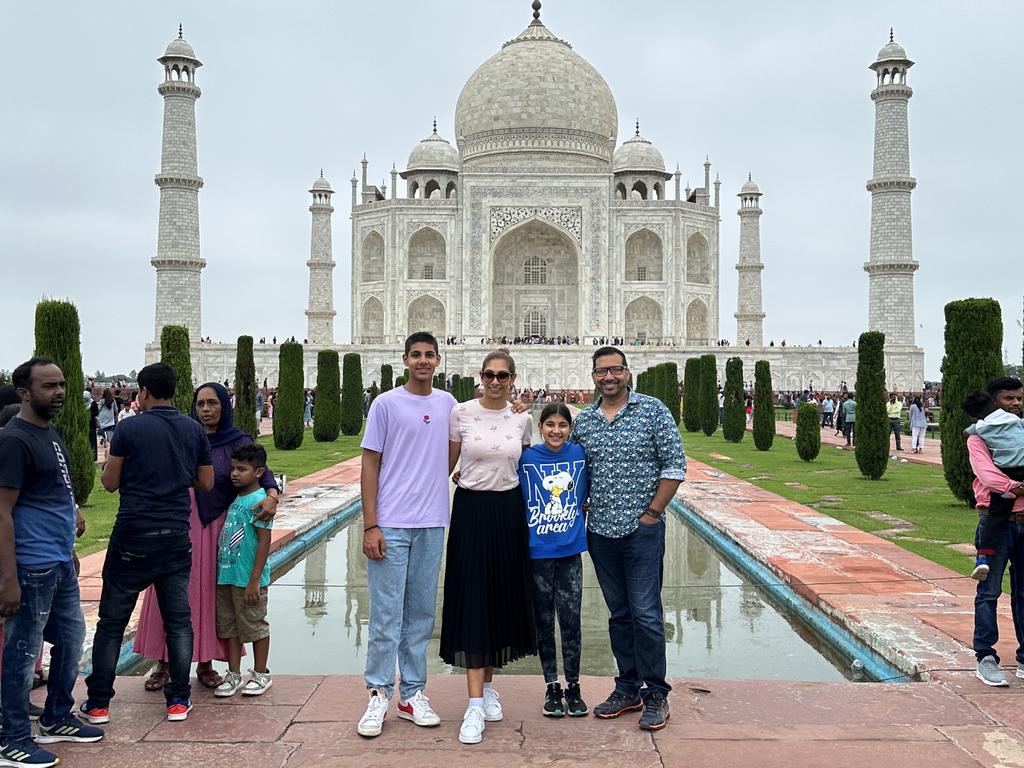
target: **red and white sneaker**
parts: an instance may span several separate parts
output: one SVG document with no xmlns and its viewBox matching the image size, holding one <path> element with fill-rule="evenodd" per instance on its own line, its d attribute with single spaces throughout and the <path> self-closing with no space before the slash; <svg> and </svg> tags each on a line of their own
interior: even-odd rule
<svg viewBox="0 0 1024 768">
<path fill-rule="evenodd" d="M 193 707 L 190 701 L 186 699 L 173 699 L 167 702 L 167 721 L 182 721 L 186 720 Z"/>
<path fill-rule="evenodd" d="M 109 707 L 100 706 L 95 704 L 92 701 L 88 700 L 80 705 L 78 717 L 93 725 L 109 723 L 110 719 Z"/>
<path fill-rule="evenodd" d="M 404 702 L 400 697 L 398 707 L 398 717 L 411 721 L 418 726 L 431 727 L 439 725 L 441 721 L 440 717 L 431 708 L 428 697 L 421 690 Z"/>
</svg>

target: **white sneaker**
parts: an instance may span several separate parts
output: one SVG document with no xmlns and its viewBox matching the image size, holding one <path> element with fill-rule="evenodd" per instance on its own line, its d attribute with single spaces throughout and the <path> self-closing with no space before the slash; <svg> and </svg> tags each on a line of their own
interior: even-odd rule
<svg viewBox="0 0 1024 768">
<path fill-rule="evenodd" d="M 272 685 L 272 679 L 269 671 L 261 673 L 253 669 L 251 672 L 250 678 L 244 685 L 242 689 L 242 695 L 249 696 L 256 696 L 261 695 L 267 691 Z"/>
<path fill-rule="evenodd" d="M 238 672 L 233 672 L 229 670 L 223 675 L 223 681 L 215 690 L 214 695 L 217 697 L 229 697 L 234 695 L 243 686 L 242 675 Z"/>
<path fill-rule="evenodd" d="M 469 706 L 465 712 L 463 722 L 459 734 L 459 742 L 466 744 L 473 744 L 480 743 L 482 739 L 482 734 L 486 727 L 484 711 L 481 707 Z"/>
<path fill-rule="evenodd" d="M 430 727 L 440 725 L 441 719 L 431 708 L 428 697 L 420 690 L 405 702 L 399 697 L 398 712 L 398 717 L 412 721 L 419 726 Z"/>
<path fill-rule="evenodd" d="M 483 693 L 484 704 L 483 709 L 485 720 L 488 722 L 494 722 L 501 721 L 503 717 L 502 707 L 499 701 L 500 697 L 497 691 L 490 687 L 485 687 Z"/>
<path fill-rule="evenodd" d="M 369 693 L 369 701 L 366 709 L 357 726 L 357 734 L 366 737 L 375 737 L 380 735 L 387 712 L 388 704 L 388 697 L 383 688 L 370 688 Z"/>
</svg>

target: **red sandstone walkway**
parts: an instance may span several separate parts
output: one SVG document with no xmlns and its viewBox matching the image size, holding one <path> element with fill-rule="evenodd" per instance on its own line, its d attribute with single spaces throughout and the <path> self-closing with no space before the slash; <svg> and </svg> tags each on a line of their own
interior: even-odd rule
<svg viewBox="0 0 1024 768">
<path fill-rule="evenodd" d="M 941 444 L 939 440 L 931 437 L 926 438 L 922 453 L 916 455 L 910 451 L 910 437 L 905 435 L 901 437 L 901 445 L 904 450 L 896 454 L 894 437 L 890 434 L 890 455 L 895 454 L 910 463 L 924 464 L 938 466 L 942 466 L 941 449 Z M 834 428 L 825 427 L 821 431 L 822 444 L 845 447 L 845 440 L 842 435 L 836 436 Z M 796 431 L 796 424 L 792 421 L 776 421 L 776 434 L 794 440 Z M 752 430 L 752 425 L 748 424 L 748 430 Z"/>
</svg>

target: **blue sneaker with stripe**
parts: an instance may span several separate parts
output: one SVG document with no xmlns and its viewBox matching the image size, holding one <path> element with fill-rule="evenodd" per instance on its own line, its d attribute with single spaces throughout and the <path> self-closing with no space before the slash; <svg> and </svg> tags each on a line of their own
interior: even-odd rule
<svg viewBox="0 0 1024 768">
<path fill-rule="evenodd" d="M 60 764 L 60 759 L 55 755 L 39 747 L 34 743 L 30 741 L 0 747 L 0 766 L 7 768 L 29 767 L 34 768 L 48 768 Z"/>
<path fill-rule="evenodd" d="M 87 743 L 96 742 L 104 738 L 104 730 L 82 722 L 76 718 L 70 717 L 67 719 L 49 726 L 45 725 L 41 720 L 39 724 L 39 734 L 35 739 L 38 744 L 47 744 L 66 741 L 70 742 Z"/>
</svg>

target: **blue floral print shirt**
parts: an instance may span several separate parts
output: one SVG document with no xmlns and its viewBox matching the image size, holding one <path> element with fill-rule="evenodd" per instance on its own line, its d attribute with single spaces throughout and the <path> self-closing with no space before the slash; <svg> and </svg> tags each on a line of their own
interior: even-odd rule
<svg viewBox="0 0 1024 768">
<path fill-rule="evenodd" d="M 591 485 L 587 527 L 592 532 L 611 538 L 623 538 L 636 530 L 639 518 L 652 502 L 660 479 L 685 480 L 686 462 L 679 430 L 667 407 L 657 399 L 630 390 L 626 404 L 609 422 L 601 411 L 599 397 L 592 406 L 581 412 L 573 425 L 572 438 L 582 445 L 586 454 Z"/>
</svg>

